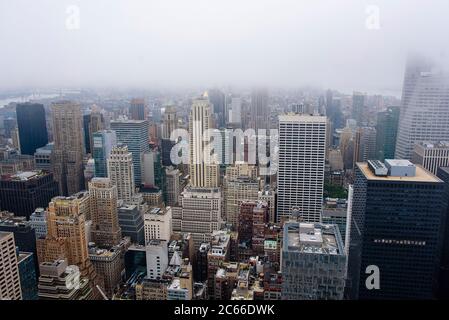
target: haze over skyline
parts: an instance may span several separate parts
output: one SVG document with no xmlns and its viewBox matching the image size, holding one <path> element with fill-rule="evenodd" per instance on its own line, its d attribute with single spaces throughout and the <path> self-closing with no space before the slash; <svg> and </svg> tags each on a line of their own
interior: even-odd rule
<svg viewBox="0 0 449 320">
<path fill-rule="evenodd" d="M 242 1 L 197 0 L 137 1 L 51 1 L 0 0 L 0 89 L 27 87 L 41 88 L 52 87 L 170 87 L 253 86 L 258 85 L 280 87 L 316 86 L 324 89 L 331 88 L 349 92 L 360 91 L 398 95 L 401 91 L 406 58 L 409 52 L 422 51 L 440 58 L 449 51 L 449 41 L 445 40 L 444 30 L 449 30 L 449 21 L 445 17 L 449 4 L 446 0 L 423 1 L 413 0 L 405 2 L 381 0 L 375 1 L 348 0 L 339 2 L 327 0 L 307 1 L 286 0 L 281 2 L 272 0 Z"/>
</svg>

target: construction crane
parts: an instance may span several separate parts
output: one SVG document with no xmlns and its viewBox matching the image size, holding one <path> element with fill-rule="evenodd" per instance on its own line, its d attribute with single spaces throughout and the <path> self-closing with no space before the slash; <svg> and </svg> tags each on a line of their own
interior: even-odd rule
<svg viewBox="0 0 449 320">
<path fill-rule="evenodd" d="M 96 285 L 96 287 L 102 296 L 104 300 L 109 300 L 109 299 L 103 291 L 99 285 Z"/>
</svg>

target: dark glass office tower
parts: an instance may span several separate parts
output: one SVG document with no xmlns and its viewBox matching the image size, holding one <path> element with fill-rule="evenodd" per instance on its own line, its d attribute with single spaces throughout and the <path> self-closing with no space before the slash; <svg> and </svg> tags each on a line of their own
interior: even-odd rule
<svg viewBox="0 0 449 320">
<path fill-rule="evenodd" d="M 352 216 L 350 229 L 349 272 L 351 291 L 351 298 L 370 299 L 432 299 L 436 297 L 442 238 L 442 216 L 444 204 L 443 193 L 444 185 L 442 181 L 421 167 L 412 165 L 408 160 L 386 160 L 384 165 L 380 160 L 356 165 L 352 208 Z M 367 271 L 367 266 L 378 266 L 380 275 L 380 289 L 367 289 L 366 281 L 373 271 Z"/>
<path fill-rule="evenodd" d="M 7 175 L 0 177 L 0 208 L 11 212 L 18 216 L 22 216 L 28 218 L 34 211 L 38 207 L 46 208 L 53 197 L 59 195 L 58 184 L 53 178 L 53 174 L 43 171 L 26 171 L 9 176 Z"/>
<path fill-rule="evenodd" d="M 46 125 L 45 112 L 43 104 L 27 103 L 18 104 L 16 108 L 17 124 L 19 132 L 20 148 L 22 154 L 30 155 L 34 155 L 36 149 L 45 146 L 48 142 L 48 137 Z"/>
<path fill-rule="evenodd" d="M 376 156 L 378 160 L 390 159 L 394 158 L 396 143 L 397 133 L 399 120 L 400 108 L 398 107 L 388 107 L 387 110 L 377 113 L 376 138 Z"/>
<path fill-rule="evenodd" d="M 443 246 L 441 261 L 440 266 L 440 273 L 438 282 L 439 286 L 438 299 L 449 299 L 449 167 L 440 167 L 437 172 L 437 176 L 444 181 L 444 192 L 443 201 L 445 198 L 445 205 L 443 217 L 444 217 Z"/>
</svg>

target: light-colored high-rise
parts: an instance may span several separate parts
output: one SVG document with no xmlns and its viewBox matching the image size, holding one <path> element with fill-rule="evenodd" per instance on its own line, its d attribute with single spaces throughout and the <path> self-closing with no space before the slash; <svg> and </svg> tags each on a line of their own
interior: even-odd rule
<svg viewBox="0 0 449 320">
<path fill-rule="evenodd" d="M 145 243 L 148 243 L 152 240 L 164 240 L 168 243 L 170 239 L 172 232 L 172 211 L 171 207 L 161 208 L 155 207 L 150 209 L 148 213 L 144 214 L 144 223 L 145 239 Z"/>
<path fill-rule="evenodd" d="M 0 232 L 0 300 L 21 300 L 22 296 L 19 273 L 17 256 L 16 251 L 16 247 L 14 239 L 14 234 L 11 232 Z"/>
<path fill-rule="evenodd" d="M 119 244 L 121 237 L 121 232 L 118 220 L 117 202 L 118 198 L 117 193 L 117 187 L 113 185 L 110 179 L 106 178 L 93 178 L 89 183 L 89 190 L 91 211 L 92 229 L 92 240 L 99 246 L 108 248 Z"/>
<path fill-rule="evenodd" d="M 403 87 L 402 102 L 399 119 L 399 126 L 396 145 L 395 158 L 402 159 L 411 159 L 414 145 L 416 142 L 427 141 L 449 141 L 449 75 L 433 67 L 429 62 L 418 59 L 413 59 L 408 62 L 406 69 Z"/>
<path fill-rule="evenodd" d="M 423 142 L 415 144 L 411 160 L 412 163 L 418 164 L 422 166 L 431 172 L 436 175 L 439 167 L 445 167 L 449 166 L 449 141 L 443 141 L 435 143 L 427 142 Z"/>
<path fill-rule="evenodd" d="M 84 185 L 83 176 L 83 155 L 84 151 L 83 134 L 83 119 L 80 105 L 70 101 L 60 101 L 52 104 L 52 115 L 53 127 L 54 147 L 52 155 L 53 172 L 55 179 L 59 184 L 60 192 L 61 195 L 71 195 L 83 189 Z"/>
<path fill-rule="evenodd" d="M 128 147 L 125 145 L 118 145 L 113 147 L 110 153 L 110 155 L 107 161 L 108 167 L 108 176 L 111 181 L 117 188 L 118 199 L 130 202 L 135 194 L 134 175 L 134 168 L 132 154 L 128 151 Z"/>
<path fill-rule="evenodd" d="M 62 259 L 66 260 L 68 264 L 77 266 L 81 272 L 81 276 L 88 278 L 96 283 L 96 274 L 89 259 L 86 231 L 85 226 L 86 216 L 90 211 L 90 197 L 87 191 L 81 192 L 70 197 L 55 197 L 49 204 L 47 219 L 48 229 L 46 239 L 37 239 L 37 250 L 39 263 L 47 262 L 51 262 Z"/>
<path fill-rule="evenodd" d="M 191 233 L 194 241 L 195 249 L 198 249 L 202 242 L 209 241 L 212 232 L 220 229 L 221 225 L 221 213 L 222 203 L 221 192 L 219 188 L 196 188 L 188 187 L 182 192 L 180 207 L 172 207 L 173 227 L 173 231 L 176 232 Z"/>
<path fill-rule="evenodd" d="M 279 160 L 277 177 L 278 185 L 277 220 L 287 216 L 291 213 L 292 209 L 296 207 L 301 211 L 304 221 L 309 222 L 319 222 L 322 207 L 324 180 L 325 154 L 326 144 L 326 116 L 299 114 L 290 113 L 288 114 L 279 116 Z"/>
<path fill-rule="evenodd" d="M 193 187 L 200 187 L 213 188 L 219 186 L 219 170 L 218 159 L 215 159 L 206 149 L 207 142 L 203 140 L 203 135 L 210 129 L 212 129 L 211 106 L 206 94 L 200 99 L 194 100 L 191 108 L 189 120 L 189 134 L 190 162 L 189 166 L 190 178 L 190 182 Z"/>
</svg>

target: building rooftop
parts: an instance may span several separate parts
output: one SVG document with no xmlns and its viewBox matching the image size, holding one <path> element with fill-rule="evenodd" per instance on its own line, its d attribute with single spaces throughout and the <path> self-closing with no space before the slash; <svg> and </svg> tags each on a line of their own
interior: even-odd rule
<svg viewBox="0 0 449 320">
<path fill-rule="evenodd" d="M 287 222 L 284 226 L 284 238 L 283 251 L 298 251 L 303 253 L 324 254 L 333 255 L 344 254 L 343 245 L 340 238 L 337 235 L 338 230 L 336 226 L 316 223 L 309 223 Z"/>
<path fill-rule="evenodd" d="M 438 148 L 449 149 L 449 141 L 440 141 L 436 142 L 422 141 L 424 142 L 419 142 L 415 144 L 424 148 Z"/>
<path fill-rule="evenodd" d="M 12 175 L 6 175 L 2 176 L 2 180 L 11 181 L 28 181 L 30 180 L 39 178 L 48 174 L 47 172 L 40 170 L 35 170 L 31 171 L 21 171 L 16 173 Z"/>
<path fill-rule="evenodd" d="M 415 182 L 426 182 L 430 183 L 441 182 L 441 180 L 420 166 L 416 164 L 416 172 L 414 176 L 376 176 L 369 168 L 367 163 L 357 163 L 358 167 L 367 179 L 373 181 L 392 181 Z"/>
</svg>

